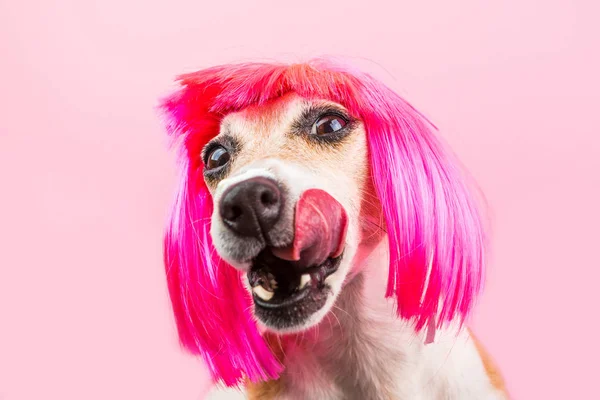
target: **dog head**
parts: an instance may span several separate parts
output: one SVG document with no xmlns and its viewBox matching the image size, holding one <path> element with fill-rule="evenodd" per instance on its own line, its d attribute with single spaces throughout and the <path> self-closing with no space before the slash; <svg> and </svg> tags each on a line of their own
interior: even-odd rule
<svg viewBox="0 0 600 400">
<path fill-rule="evenodd" d="M 483 237 L 479 215 L 460 173 L 433 133 L 433 127 L 405 101 L 371 77 L 319 62 L 294 65 L 248 64 L 216 67 L 181 77 L 182 88 L 162 103 L 170 118 L 168 127 L 172 135 L 183 142 L 181 162 L 182 177 L 165 242 L 165 259 L 169 288 L 182 343 L 190 350 L 203 356 L 215 378 L 234 386 L 243 375 L 255 380 L 276 377 L 281 368 L 260 336 L 257 326 L 279 333 L 298 332 L 318 324 L 331 309 L 346 281 L 361 270 L 361 259 L 382 239 L 389 242 L 389 274 L 387 296 L 396 298 L 399 317 L 412 320 L 418 330 L 435 317 L 438 324 L 467 314 L 482 283 Z"/>
<path fill-rule="evenodd" d="M 364 237 L 360 227 L 363 195 L 366 191 L 367 153 L 365 133 L 362 124 L 341 105 L 330 101 L 302 98 L 291 93 L 259 106 L 251 106 L 241 111 L 228 114 L 220 122 L 219 132 L 203 149 L 204 179 L 215 205 L 212 213 L 210 234 L 219 256 L 242 273 L 242 278 L 253 298 L 253 312 L 258 322 L 267 329 L 279 332 L 295 332 L 317 324 L 332 306 L 351 267 L 354 256 Z"/>
</svg>

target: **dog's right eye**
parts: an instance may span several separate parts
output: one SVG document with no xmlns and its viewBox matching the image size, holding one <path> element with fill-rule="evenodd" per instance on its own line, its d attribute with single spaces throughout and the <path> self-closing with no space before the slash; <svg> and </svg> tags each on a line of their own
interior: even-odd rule
<svg viewBox="0 0 600 400">
<path fill-rule="evenodd" d="M 223 146 L 219 146 L 211 150 L 207 158 L 206 164 L 206 168 L 209 170 L 217 169 L 227 164 L 230 159 L 230 154 Z"/>
</svg>

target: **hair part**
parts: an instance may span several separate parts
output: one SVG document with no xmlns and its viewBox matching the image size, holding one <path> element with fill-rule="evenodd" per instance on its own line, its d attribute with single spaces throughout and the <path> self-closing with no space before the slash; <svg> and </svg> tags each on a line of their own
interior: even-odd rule
<svg viewBox="0 0 600 400">
<path fill-rule="evenodd" d="M 180 76 L 181 88 L 161 103 L 168 118 L 167 128 L 172 138 L 182 141 L 181 173 L 180 184 L 165 237 L 165 263 L 170 296 L 182 345 L 192 353 L 202 355 L 214 378 L 229 386 L 237 385 L 247 376 L 252 382 L 276 378 L 283 368 L 261 336 L 250 312 L 251 298 L 243 287 L 240 273 L 221 260 L 213 247 L 209 232 L 213 202 L 202 178 L 201 148 L 218 133 L 220 121 L 224 115 L 254 105 L 260 105 L 290 92 L 306 98 L 326 99 L 344 105 L 353 116 L 362 119 L 366 130 L 372 179 L 383 210 L 389 244 L 390 262 L 386 296 L 395 298 L 399 317 L 413 321 L 417 330 L 433 320 L 438 326 L 456 318 L 464 321 L 482 287 L 484 271 L 484 230 L 478 208 L 456 163 L 434 133 L 435 127 L 408 103 L 391 90 L 371 77 L 322 60 L 315 60 L 308 63 L 287 65 L 257 63 L 224 65 Z"/>
</svg>

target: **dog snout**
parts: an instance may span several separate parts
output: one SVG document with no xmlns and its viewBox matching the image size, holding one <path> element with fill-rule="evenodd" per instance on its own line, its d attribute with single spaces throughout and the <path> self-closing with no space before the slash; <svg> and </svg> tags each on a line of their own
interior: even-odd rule
<svg viewBox="0 0 600 400">
<path fill-rule="evenodd" d="M 279 220 L 284 201 L 283 194 L 278 184 L 272 179 L 261 177 L 255 177 L 235 184 L 226 190 L 220 201 L 220 215 L 225 225 L 231 230 L 241 236 L 261 238 L 268 233 Z"/>
</svg>

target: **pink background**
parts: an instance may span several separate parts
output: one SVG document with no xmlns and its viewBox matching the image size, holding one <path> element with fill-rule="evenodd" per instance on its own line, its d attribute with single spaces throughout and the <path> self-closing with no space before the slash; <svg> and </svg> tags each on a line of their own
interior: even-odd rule
<svg viewBox="0 0 600 400">
<path fill-rule="evenodd" d="M 179 351 L 161 265 L 161 233 L 174 185 L 173 155 L 165 150 L 165 138 L 154 109 L 158 97 L 167 92 L 174 74 L 224 62 L 261 58 L 296 60 L 321 53 L 345 56 L 378 75 L 430 116 L 483 187 L 491 204 L 494 223 L 494 252 L 487 290 L 472 325 L 501 365 L 515 399 L 587 399 L 597 396 L 599 278 L 600 264 L 597 259 L 600 194 L 599 8 L 594 1 L 420 1 L 358 2 L 328 1 L 178 1 L 104 0 L 0 1 L 0 400 L 201 399 L 206 383 L 202 364 Z"/>
</svg>

